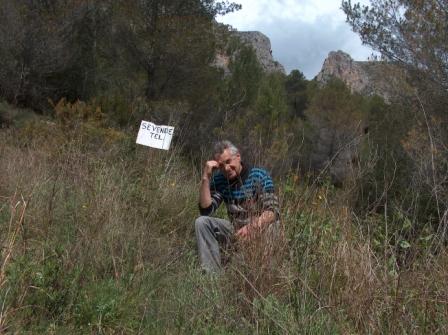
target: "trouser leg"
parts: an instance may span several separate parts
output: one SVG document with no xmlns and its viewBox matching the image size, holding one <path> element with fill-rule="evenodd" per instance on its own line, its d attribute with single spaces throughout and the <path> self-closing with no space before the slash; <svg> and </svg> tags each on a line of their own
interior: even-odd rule
<svg viewBox="0 0 448 335">
<path fill-rule="evenodd" d="M 219 270 L 221 266 L 221 259 L 219 242 L 223 239 L 224 241 L 228 241 L 233 234 L 233 227 L 229 221 L 217 218 L 205 216 L 201 216 L 195 220 L 195 230 L 200 261 L 202 266 L 206 271 L 211 272 Z"/>
</svg>

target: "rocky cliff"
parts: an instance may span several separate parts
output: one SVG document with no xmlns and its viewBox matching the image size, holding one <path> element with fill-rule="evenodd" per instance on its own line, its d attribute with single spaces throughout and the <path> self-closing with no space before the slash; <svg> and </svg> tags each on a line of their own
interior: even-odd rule
<svg viewBox="0 0 448 335">
<path fill-rule="evenodd" d="M 285 69 L 279 62 L 275 61 L 272 55 L 271 43 L 268 37 L 260 32 L 256 31 L 235 31 L 231 33 L 238 38 L 239 38 L 242 43 L 249 45 L 253 48 L 255 52 L 259 62 L 265 72 L 270 73 L 278 72 L 285 73 Z M 214 65 L 223 69 L 225 73 L 229 73 L 229 65 L 231 58 L 235 55 L 230 55 L 219 53 L 215 56 Z"/>
<path fill-rule="evenodd" d="M 405 73 L 397 67 L 392 64 L 388 64 L 384 62 L 376 61 L 354 61 L 349 54 L 342 51 L 331 51 L 324 63 L 322 69 L 316 77 L 317 82 L 325 83 L 332 78 L 341 79 L 354 92 L 366 95 L 380 95 L 385 101 L 390 102 L 395 97 L 403 93 L 405 89 L 403 86 Z"/>
<path fill-rule="evenodd" d="M 238 30 L 235 34 L 242 42 L 251 46 L 252 46 L 263 69 L 268 73 L 278 72 L 285 73 L 284 67 L 278 62 L 273 59 L 271 45 L 269 38 L 265 35 L 260 32 L 256 31 L 244 31 L 238 32 Z"/>
</svg>

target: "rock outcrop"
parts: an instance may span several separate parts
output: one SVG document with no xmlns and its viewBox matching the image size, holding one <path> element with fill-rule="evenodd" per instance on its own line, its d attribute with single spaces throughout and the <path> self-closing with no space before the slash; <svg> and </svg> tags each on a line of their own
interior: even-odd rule
<svg viewBox="0 0 448 335">
<path fill-rule="evenodd" d="M 405 73 L 395 65 L 377 61 L 354 61 L 349 54 L 342 51 L 331 51 L 324 63 L 321 70 L 315 79 L 321 83 L 325 83 L 332 78 L 337 78 L 341 80 L 354 92 L 366 95 L 377 95 L 382 97 L 386 102 L 390 102 L 395 97 L 401 94 L 406 90 L 403 86 Z"/>
<path fill-rule="evenodd" d="M 253 47 L 259 61 L 265 72 L 269 73 L 278 72 L 285 73 L 284 67 L 278 62 L 273 59 L 271 45 L 269 38 L 265 35 L 260 32 L 256 31 L 236 31 L 234 34 L 244 43 L 249 45 Z"/>
<path fill-rule="evenodd" d="M 238 38 L 243 43 L 252 47 L 254 50 L 258 60 L 263 69 L 267 73 L 271 73 L 278 72 L 285 73 L 285 69 L 279 62 L 275 61 L 272 55 L 271 43 L 268 37 L 260 32 L 256 31 L 235 31 L 231 33 Z M 217 53 L 213 65 L 224 70 L 224 74 L 230 74 L 229 66 L 231 59 L 236 56 L 223 53 Z"/>
<path fill-rule="evenodd" d="M 315 79 L 319 82 L 325 83 L 334 77 L 340 79 L 345 82 L 347 86 L 351 88 L 353 92 L 362 93 L 370 93 L 370 86 L 369 88 L 370 78 L 364 66 L 363 68 L 362 62 L 357 62 L 352 59 L 349 54 L 339 51 L 332 51 L 325 60 L 321 70 Z"/>
</svg>

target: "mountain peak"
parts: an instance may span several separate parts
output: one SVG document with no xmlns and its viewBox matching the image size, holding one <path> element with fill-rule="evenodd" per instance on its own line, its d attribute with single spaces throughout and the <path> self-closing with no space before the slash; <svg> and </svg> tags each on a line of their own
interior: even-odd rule
<svg viewBox="0 0 448 335">
<path fill-rule="evenodd" d="M 285 70 L 283 66 L 273 58 L 270 40 L 266 35 L 258 31 L 231 31 L 231 35 L 236 37 L 244 44 L 252 47 L 263 70 L 267 73 L 272 73 L 279 72 L 285 74 Z M 230 54 L 230 55 L 222 51 L 218 51 L 214 60 L 213 65 L 224 70 L 225 73 L 230 73 L 229 68 L 230 61 L 235 55 Z"/>
<path fill-rule="evenodd" d="M 348 54 L 340 50 L 330 52 L 328 56 L 324 62 L 321 70 L 315 79 L 320 83 L 324 84 L 332 78 L 336 78 L 341 80 L 350 88 L 352 92 L 370 96 L 377 95 L 381 97 L 387 102 L 391 102 L 397 97 L 409 93 L 409 88 L 406 84 L 406 70 L 396 64 L 383 61 L 356 61 Z"/>
<path fill-rule="evenodd" d="M 272 55 L 271 43 L 269 38 L 261 32 L 257 31 L 235 31 L 234 34 L 244 43 L 253 47 L 259 61 L 265 72 L 269 73 L 278 72 L 285 73 L 285 69 L 279 62 L 275 61 Z"/>
</svg>

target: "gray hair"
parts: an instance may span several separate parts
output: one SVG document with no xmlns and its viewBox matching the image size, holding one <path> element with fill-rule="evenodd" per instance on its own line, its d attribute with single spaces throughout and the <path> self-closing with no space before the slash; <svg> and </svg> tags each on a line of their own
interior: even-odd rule
<svg viewBox="0 0 448 335">
<path fill-rule="evenodd" d="M 234 144 L 227 140 L 222 140 L 224 141 L 219 141 L 214 144 L 214 148 L 213 152 L 214 156 L 219 155 L 220 155 L 227 149 L 229 149 L 232 155 L 238 154 L 239 152 L 239 150 Z"/>
</svg>

